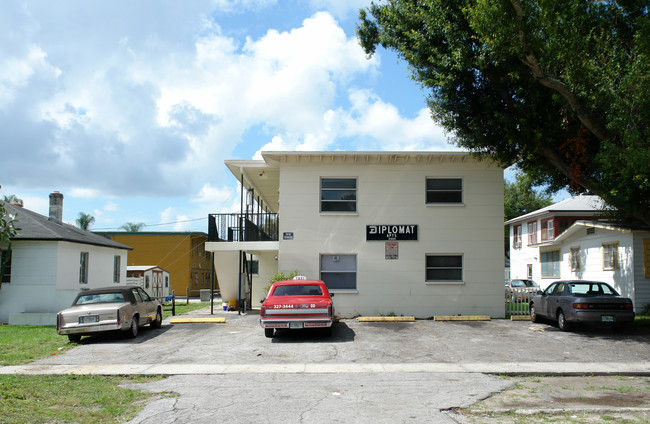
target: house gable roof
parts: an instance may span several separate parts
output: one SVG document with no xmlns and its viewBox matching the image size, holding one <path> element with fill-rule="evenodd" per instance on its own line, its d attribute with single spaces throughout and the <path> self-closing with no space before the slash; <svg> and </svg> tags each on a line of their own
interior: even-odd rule
<svg viewBox="0 0 650 424">
<path fill-rule="evenodd" d="M 607 207 L 603 200 L 600 197 L 592 195 L 579 195 L 562 201 L 549 206 L 512 219 L 506 222 L 505 225 L 508 225 L 528 220 L 545 216 L 562 215 L 566 216 L 577 215 L 596 215 Z"/>
<path fill-rule="evenodd" d="M 19 206 L 4 202 L 4 206 L 8 214 L 15 215 L 16 221 L 16 227 L 20 229 L 11 241 L 21 241 L 25 240 L 38 241 L 62 241 L 127 250 L 132 250 L 131 247 L 118 243 L 89 231 L 85 231 L 74 226 L 56 221 L 25 208 Z"/>
</svg>

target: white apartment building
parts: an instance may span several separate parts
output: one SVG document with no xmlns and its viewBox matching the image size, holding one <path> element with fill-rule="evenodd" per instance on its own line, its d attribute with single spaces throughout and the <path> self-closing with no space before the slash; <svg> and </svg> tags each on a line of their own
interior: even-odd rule
<svg viewBox="0 0 650 424">
<path fill-rule="evenodd" d="M 477 160 L 467 153 L 455 152 L 265 152 L 259 161 L 226 161 L 226 165 L 242 184 L 242 205 L 240 214 L 210 215 L 208 250 L 215 252 L 215 267 L 224 300 L 236 298 L 250 306 L 257 306 L 265 294 L 264 288 L 273 273 L 296 271 L 303 276 L 324 280 L 332 293 L 337 315 L 343 317 L 397 314 L 425 318 L 440 315 L 475 315 L 504 316 L 502 231 L 503 213 L 503 169 L 492 162 Z"/>
</svg>

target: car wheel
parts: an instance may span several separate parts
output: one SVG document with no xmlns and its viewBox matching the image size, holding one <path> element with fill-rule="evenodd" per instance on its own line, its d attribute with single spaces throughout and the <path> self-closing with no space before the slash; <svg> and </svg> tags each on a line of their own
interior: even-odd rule
<svg viewBox="0 0 650 424">
<path fill-rule="evenodd" d="M 536 323 L 540 321 L 540 320 L 536 312 L 536 309 L 533 303 L 530 306 L 530 316 L 531 322 Z"/>
<path fill-rule="evenodd" d="M 156 314 L 156 318 L 155 320 L 151 322 L 150 326 L 153 328 L 160 328 L 162 323 L 162 314 L 160 309 L 158 309 Z"/>
<path fill-rule="evenodd" d="M 265 336 L 268 338 L 272 338 L 274 335 L 274 329 L 272 328 L 265 328 L 264 331 Z"/>
<path fill-rule="evenodd" d="M 139 328 L 138 321 L 139 319 L 137 315 L 132 318 L 130 328 L 128 334 L 130 338 L 136 338 L 138 334 Z"/>
<path fill-rule="evenodd" d="M 569 325 L 566 320 L 565 313 L 561 310 L 559 310 L 557 315 L 558 327 L 561 331 L 568 331 L 569 329 Z"/>
<path fill-rule="evenodd" d="M 79 343 L 81 339 L 81 335 L 73 334 L 68 334 L 68 338 L 70 342 L 77 343 Z"/>
</svg>

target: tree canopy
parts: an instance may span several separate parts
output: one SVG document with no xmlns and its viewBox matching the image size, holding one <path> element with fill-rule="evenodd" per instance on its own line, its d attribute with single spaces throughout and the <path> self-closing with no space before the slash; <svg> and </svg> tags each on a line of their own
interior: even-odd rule
<svg viewBox="0 0 650 424">
<path fill-rule="evenodd" d="M 515 165 L 529 176 L 535 185 L 545 185 L 554 190 L 567 187 L 573 194 L 588 192 L 598 195 L 618 210 L 623 219 L 650 225 L 650 146 L 648 140 L 648 123 L 650 119 L 650 22 L 647 0 L 387 0 L 360 12 L 357 34 L 366 54 L 373 55 L 379 45 L 396 51 L 409 65 L 413 78 L 427 90 L 432 117 L 449 132 L 454 143 L 484 157 L 492 158 L 504 166 Z"/>
<path fill-rule="evenodd" d="M 528 175 L 520 173 L 516 175 L 514 182 L 505 181 L 504 194 L 504 219 L 507 221 L 551 205 L 553 202 L 551 195 L 534 186 L 532 180 Z"/>
</svg>

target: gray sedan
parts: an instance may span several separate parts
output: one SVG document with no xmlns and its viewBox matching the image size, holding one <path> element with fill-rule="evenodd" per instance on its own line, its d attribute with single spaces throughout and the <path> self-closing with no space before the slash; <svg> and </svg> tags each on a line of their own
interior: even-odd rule
<svg viewBox="0 0 650 424">
<path fill-rule="evenodd" d="M 162 321 L 162 307 L 159 301 L 149 296 L 140 286 L 113 286 L 109 287 L 88 290 L 80 292 L 75 299 L 71 307 L 59 312 L 57 316 L 57 332 L 61 335 L 67 335 L 70 341 L 78 343 L 83 335 L 109 331 L 124 331 L 131 337 L 137 337 L 140 327 L 149 324 L 154 328 L 160 328 Z"/>
<path fill-rule="evenodd" d="M 584 324 L 611 325 L 619 327 L 624 327 L 633 322 L 635 315 L 632 301 L 628 298 L 622 297 L 610 286 L 602 281 L 557 281 L 550 285 L 546 290 L 535 295 L 530 303 L 530 316 L 532 322 L 538 322 L 541 317 L 557 321 L 559 329 L 567 332 L 572 324 Z"/>
</svg>

